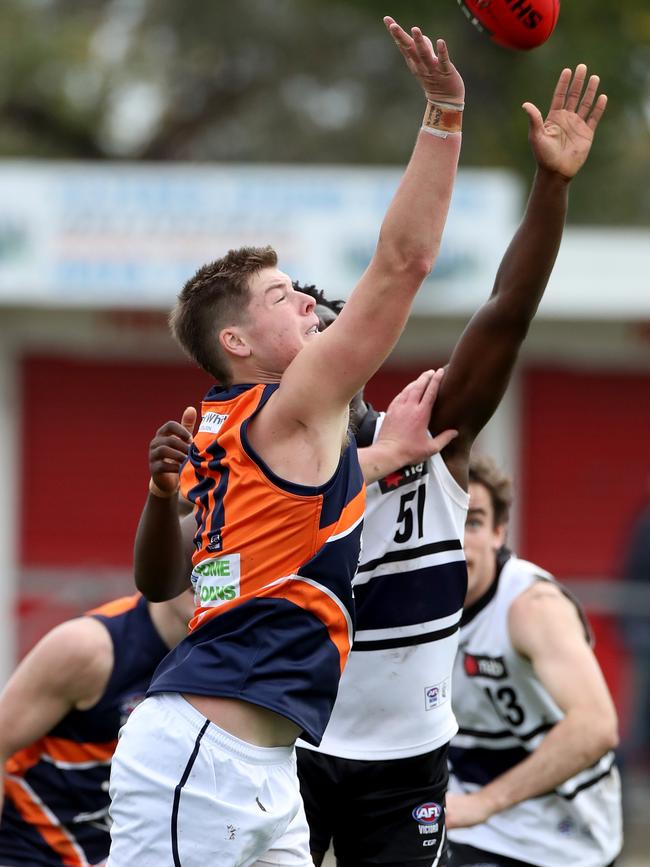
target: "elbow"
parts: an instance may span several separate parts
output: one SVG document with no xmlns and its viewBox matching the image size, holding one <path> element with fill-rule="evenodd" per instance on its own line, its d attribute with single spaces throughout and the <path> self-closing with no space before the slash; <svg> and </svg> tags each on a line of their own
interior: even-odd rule
<svg viewBox="0 0 650 867">
<path fill-rule="evenodd" d="M 146 575 L 136 569 L 134 572 L 134 579 L 137 590 L 150 602 L 163 602 L 173 598 L 175 596 L 166 592 L 166 589 L 162 582 L 151 580 L 151 576 Z"/>
<path fill-rule="evenodd" d="M 526 337 L 537 310 L 538 304 L 531 304 L 527 298 L 519 299 L 508 294 L 497 294 L 493 293 L 489 302 L 491 306 L 493 319 L 501 331 L 506 331 L 522 343 Z"/>
<path fill-rule="evenodd" d="M 617 720 L 615 716 L 610 722 L 600 727 L 599 736 L 599 757 L 611 751 L 615 750 L 618 746 L 620 741 Z"/>
<path fill-rule="evenodd" d="M 405 287 L 410 286 L 416 292 L 433 269 L 435 257 L 423 253 L 410 255 L 405 250 L 398 255 L 392 256 L 384 267 L 384 273 L 391 275 L 395 285 Z"/>
<path fill-rule="evenodd" d="M 591 736 L 589 740 L 588 755 L 589 763 L 596 762 L 609 752 L 615 750 L 619 744 L 618 722 L 615 713 L 603 714 L 596 725 L 592 716 L 588 722 L 586 722 L 583 731 L 588 731 L 591 727 Z"/>
<path fill-rule="evenodd" d="M 610 699 L 610 706 L 604 709 L 600 715 L 597 729 L 599 737 L 599 746 L 602 751 L 601 755 L 617 748 L 619 744 L 619 740 L 618 719 L 616 711 Z"/>
<path fill-rule="evenodd" d="M 402 285 L 407 282 L 418 287 L 432 271 L 440 245 L 430 246 L 412 245 L 406 237 L 396 241 L 388 242 L 380 238 L 377 250 L 377 255 L 381 262 L 382 271 L 386 274 L 392 274 L 394 281 L 399 281 Z"/>
</svg>

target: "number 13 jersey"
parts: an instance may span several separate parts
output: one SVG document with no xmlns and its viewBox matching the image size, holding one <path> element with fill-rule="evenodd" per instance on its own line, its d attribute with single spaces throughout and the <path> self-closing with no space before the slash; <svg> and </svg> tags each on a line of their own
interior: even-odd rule
<svg viewBox="0 0 650 867">
<path fill-rule="evenodd" d="M 460 728 L 450 747 L 450 793 L 473 792 L 527 758 L 564 715 L 535 674 L 532 664 L 512 647 L 508 627 L 508 613 L 513 600 L 537 581 L 553 581 L 551 574 L 503 549 L 499 556 L 497 578 L 486 593 L 465 612 L 461 626 L 459 651 L 454 668 L 454 708 Z M 449 840 L 545 867 L 600 867 L 611 862 L 620 850 L 622 841 L 620 795 L 620 781 L 611 751 L 594 764 L 545 795 L 522 802 L 489 818 L 484 824 L 449 831 Z M 588 626 L 578 605 L 579 613 L 585 624 L 585 640 L 589 640 Z"/>
<path fill-rule="evenodd" d="M 347 759 L 378 761 L 424 754 L 446 744 L 458 729 L 451 706 L 451 676 L 467 582 L 466 565 L 461 543 L 469 498 L 452 477 L 440 455 L 415 466 L 407 466 L 368 486 L 361 558 L 354 584 L 357 627 L 354 642 L 340 685 L 334 709 L 320 746 L 320 752 Z M 359 446 L 370 445 L 377 437 L 384 416 L 369 409 L 356 440 Z"/>
</svg>

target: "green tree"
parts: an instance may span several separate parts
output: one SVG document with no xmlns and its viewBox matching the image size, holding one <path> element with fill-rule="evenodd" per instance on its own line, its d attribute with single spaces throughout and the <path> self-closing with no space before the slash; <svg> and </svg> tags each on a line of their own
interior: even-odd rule
<svg viewBox="0 0 650 867">
<path fill-rule="evenodd" d="M 468 93 L 462 163 L 466 166 L 503 166 L 529 176 L 531 161 L 526 139 L 526 118 L 518 106 L 528 98 L 545 109 L 560 68 L 583 61 L 600 74 L 611 101 L 593 153 L 574 194 L 571 219 L 584 223 L 644 223 L 650 219 L 648 155 L 650 112 L 650 11 L 646 1 L 564 3 L 555 33 L 545 45 L 532 52 L 513 52 L 497 47 L 470 25 L 453 0 L 402 0 L 389 10 L 374 0 L 239 0 L 233 3 L 213 0 L 5 0 L 0 6 L 0 21 L 5 49 L 0 64 L 0 155 L 63 158 L 386 164 L 403 164 L 413 143 L 421 97 L 382 27 L 381 14 L 391 10 L 406 27 L 416 23 L 433 36 L 444 35 L 466 81 Z"/>
</svg>

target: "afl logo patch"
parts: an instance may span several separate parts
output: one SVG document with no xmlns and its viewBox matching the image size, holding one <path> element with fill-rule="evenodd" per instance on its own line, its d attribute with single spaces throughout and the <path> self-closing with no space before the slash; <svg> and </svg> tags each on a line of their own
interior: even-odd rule
<svg viewBox="0 0 650 867">
<path fill-rule="evenodd" d="M 420 825 L 429 825 L 435 823 L 440 816 L 442 812 L 441 806 L 433 802 L 427 802 L 416 807 L 412 812 L 413 817 Z"/>
</svg>

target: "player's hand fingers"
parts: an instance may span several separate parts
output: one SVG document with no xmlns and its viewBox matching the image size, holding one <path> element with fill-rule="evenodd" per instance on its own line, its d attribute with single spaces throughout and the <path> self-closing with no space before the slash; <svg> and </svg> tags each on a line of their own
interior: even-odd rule
<svg viewBox="0 0 650 867">
<path fill-rule="evenodd" d="M 415 51 L 420 61 L 429 68 L 435 62 L 436 57 L 431 40 L 425 36 L 419 27 L 412 27 L 411 32 Z"/>
<path fill-rule="evenodd" d="M 587 121 L 587 124 L 592 131 L 595 130 L 606 109 L 608 98 L 605 94 L 601 94 L 598 98 L 590 115 Z"/>
<path fill-rule="evenodd" d="M 439 388 L 445 372 L 445 367 L 429 371 L 430 375 L 429 379 L 423 392 L 420 401 L 423 409 L 430 415 L 432 409 L 438 396 Z"/>
<path fill-rule="evenodd" d="M 537 133 L 542 132 L 544 125 L 544 121 L 540 111 L 535 105 L 529 102 L 526 102 L 521 106 L 528 116 L 530 131 Z"/>
<path fill-rule="evenodd" d="M 187 406 L 182 415 L 181 424 L 192 437 L 193 435 L 197 417 L 197 412 L 196 408 L 192 406 Z"/>
<path fill-rule="evenodd" d="M 406 386 L 402 393 L 407 399 L 417 405 L 421 402 L 425 395 L 430 384 L 431 380 L 435 372 L 431 369 L 422 372 L 417 378 Z"/>
<path fill-rule="evenodd" d="M 584 120 L 586 120 L 592 108 L 600 81 L 599 75 L 591 75 L 588 81 L 587 86 L 577 109 L 577 114 Z"/>
<path fill-rule="evenodd" d="M 586 76 L 587 68 L 585 64 L 579 64 L 576 68 L 572 83 L 569 87 L 564 107 L 567 111 L 575 111 L 578 104 Z"/>
<path fill-rule="evenodd" d="M 389 405 L 387 413 L 398 412 L 404 409 L 405 404 L 410 403 L 417 405 L 428 383 L 429 378 L 433 371 L 424 371 L 417 379 L 410 382 L 395 396 Z"/>
<path fill-rule="evenodd" d="M 443 39 L 436 39 L 436 53 L 441 70 L 444 74 L 450 71 L 451 62 L 445 40 Z"/>
<path fill-rule="evenodd" d="M 175 420 L 170 420 L 161 426 L 157 431 L 152 441 L 170 436 L 178 436 L 183 440 L 189 442 L 191 439 L 191 433 L 182 423 Z M 183 417 L 187 411 L 188 407 L 184 412 Z"/>
<path fill-rule="evenodd" d="M 179 465 L 185 461 L 187 457 L 187 452 L 180 448 L 175 448 L 171 445 L 165 444 L 161 444 L 151 450 L 149 462 L 151 467 L 155 463 L 173 463 Z"/>
<path fill-rule="evenodd" d="M 173 434 L 166 436 L 155 437 L 150 443 L 149 452 L 152 455 L 159 447 L 170 447 L 181 452 L 186 456 L 188 454 L 191 440 L 187 438 L 187 431 L 183 428 L 183 434 Z"/>
<path fill-rule="evenodd" d="M 395 20 L 387 16 L 384 21 L 389 33 L 402 53 L 410 57 L 414 44 L 412 37 L 407 34 Z"/>
<path fill-rule="evenodd" d="M 565 68 L 561 72 L 553 94 L 550 106 L 550 110 L 560 110 L 564 108 L 567 93 L 572 74 L 572 70 L 569 68 Z"/>
<path fill-rule="evenodd" d="M 458 430 L 449 429 L 431 438 L 429 445 L 430 452 L 429 457 L 441 452 L 450 442 L 452 442 L 458 435 Z"/>
</svg>

